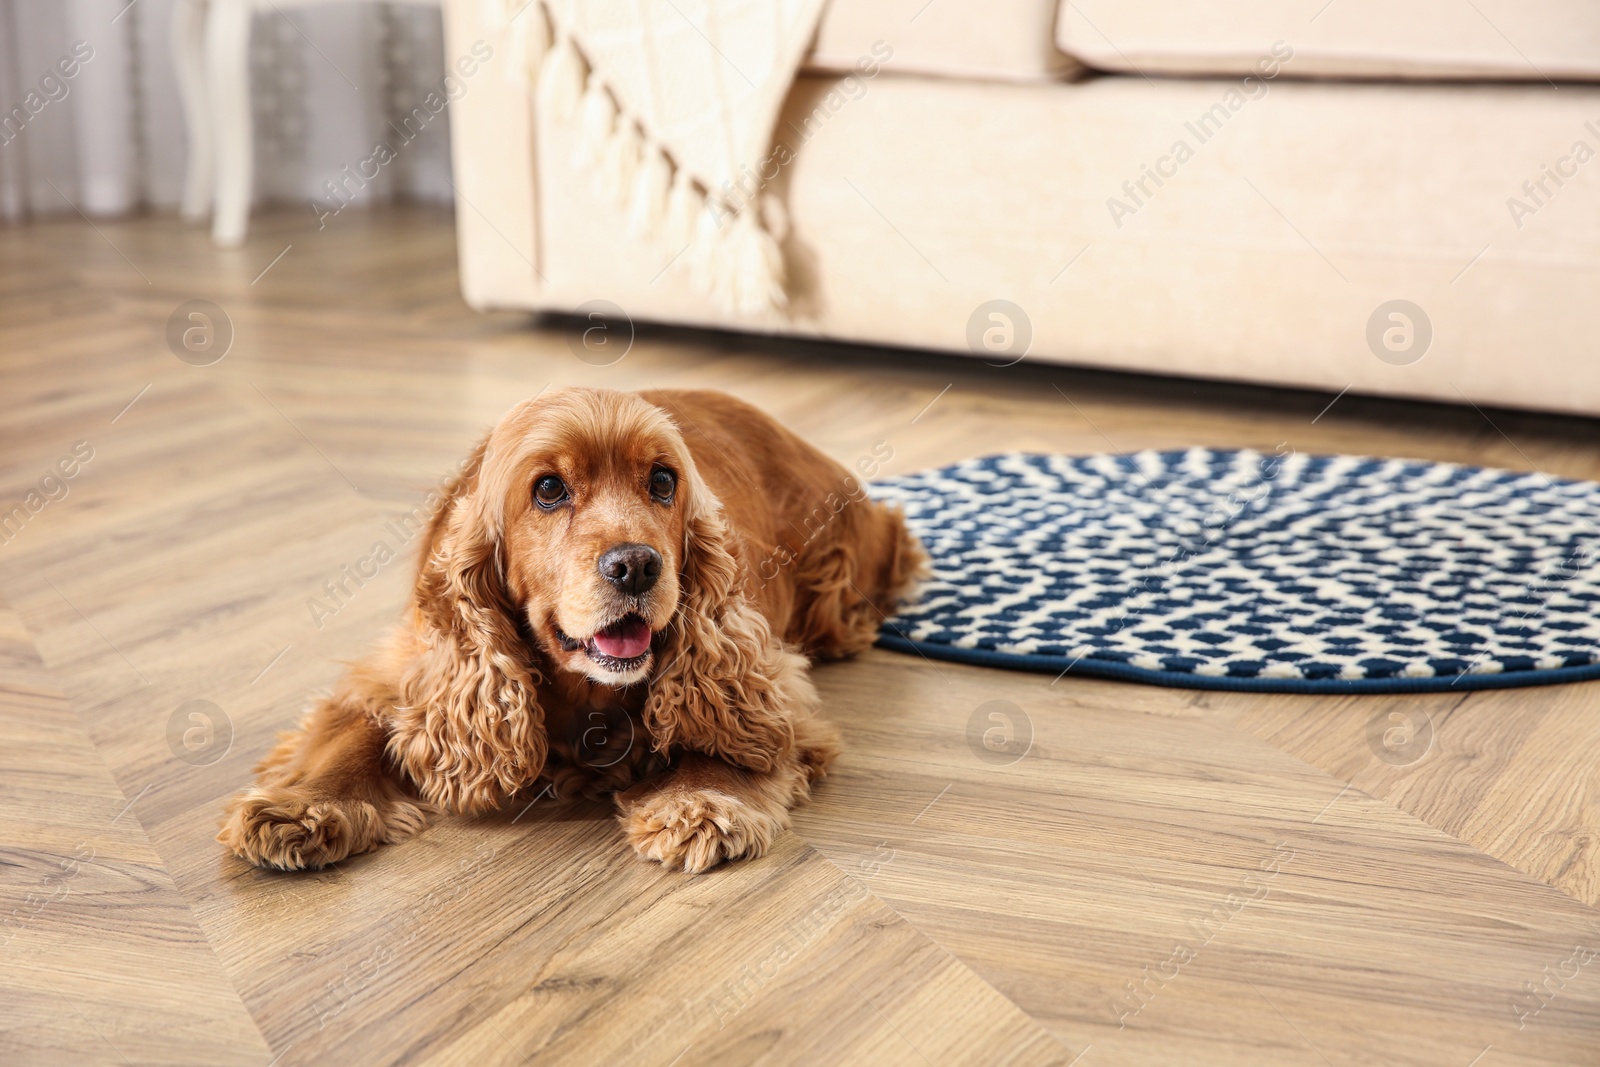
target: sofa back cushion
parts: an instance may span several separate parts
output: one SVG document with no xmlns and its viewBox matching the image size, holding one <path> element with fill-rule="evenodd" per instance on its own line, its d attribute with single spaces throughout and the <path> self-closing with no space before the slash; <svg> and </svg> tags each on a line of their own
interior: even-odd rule
<svg viewBox="0 0 1600 1067">
<path fill-rule="evenodd" d="M 1060 0 L 1055 39 L 1063 51 L 1093 69 L 1130 73 L 1243 75 L 1287 49 L 1293 58 L 1281 64 L 1284 76 L 1390 79 L 1486 79 L 1523 81 L 1600 80 L 1600 3 L 1595 0 Z"/>
</svg>

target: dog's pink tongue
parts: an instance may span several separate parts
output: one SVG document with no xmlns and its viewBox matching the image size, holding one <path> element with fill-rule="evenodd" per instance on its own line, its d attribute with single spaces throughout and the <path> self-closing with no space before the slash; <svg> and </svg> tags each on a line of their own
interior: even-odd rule
<svg viewBox="0 0 1600 1067">
<path fill-rule="evenodd" d="M 629 660 L 644 654 L 650 647 L 651 633 L 648 626 L 642 619 L 630 618 L 611 625 L 596 633 L 593 640 L 599 652 L 616 659 Z"/>
</svg>

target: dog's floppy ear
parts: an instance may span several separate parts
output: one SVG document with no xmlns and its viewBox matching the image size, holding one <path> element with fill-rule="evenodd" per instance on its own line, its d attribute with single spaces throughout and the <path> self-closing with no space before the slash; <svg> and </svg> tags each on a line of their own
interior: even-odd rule
<svg viewBox="0 0 1600 1067">
<path fill-rule="evenodd" d="M 815 700 L 801 657 L 785 650 L 764 617 L 746 597 L 720 504 L 690 463 L 681 478 L 686 507 L 685 540 L 679 609 L 669 629 L 669 640 L 660 653 L 661 667 L 652 679 L 643 714 L 658 751 L 677 745 L 712 755 L 759 772 L 773 770 L 794 745 L 793 712 Z"/>
<path fill-rule="evenodd" d="M 417 783 L 424 799 L 446 810 L 473 813 L 492 809 L 542 773 L 547 752 L 543 715 L 535 690 L 540 680 L 505 586 L 501 520 L 503 501 L 484 500 L 482 469 L 488 455 L 486 439 L 436 511 L 415 586 L 410 639 L 412 654 L 404 669 L 388 753 L 398 766 Z"/>
</svg>

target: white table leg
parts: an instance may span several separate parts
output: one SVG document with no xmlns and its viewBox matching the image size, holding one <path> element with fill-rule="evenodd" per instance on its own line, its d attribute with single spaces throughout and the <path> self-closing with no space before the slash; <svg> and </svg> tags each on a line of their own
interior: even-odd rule
<svg viewBox="0 0 1600 1067">
<path fill-rule="evenodd" d="M 252 11 L 249 0 L 210 0 L 205 30 L 205 56 L 215 156 L 216 205 L 212 231 L 214 244 L 231 247 L 242 242 L 247 231 L 253 181 L 253 152 L 248 53 Z"/>
<path fill-rule="evenodd" d="M 171 18 L 170 38 L 174 69 L 186 125 L 187 149 L 185 176 L 180 212 L 185 220 L 196 221 L 204 217 L 210 209 L 212 200 L 213 160 L 212 121 L 209 113 L 204 51 L 206 6 L 204 0 L 175 0 Z"/>
</svg>

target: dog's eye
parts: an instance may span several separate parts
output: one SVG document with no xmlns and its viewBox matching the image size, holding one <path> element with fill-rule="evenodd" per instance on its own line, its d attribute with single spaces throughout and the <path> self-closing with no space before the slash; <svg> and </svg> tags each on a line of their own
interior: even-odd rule
<svg viewBox="0 0 1600 1067">
<path fill-rule="evenodd" d="M 559 477 L 552 475 L 545 475 L 535 481 L 533 493 L 535 502 L 542 508 L 551 509 L 568 499 L 568 490 L 565 484 Z"/>
<path fill-rule="evenodd" d="M 676 476 L 669 470 L 658 467 L 651 473 L 650 486 L 651 495 L 660 502 L 667 503 L 671 501 L 677 484 Z"/>
</svg>

